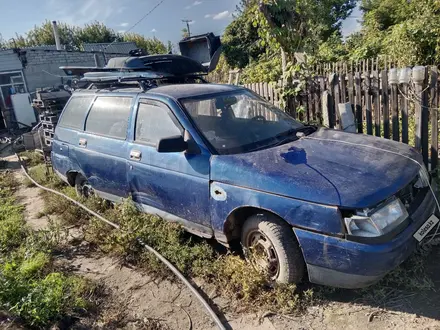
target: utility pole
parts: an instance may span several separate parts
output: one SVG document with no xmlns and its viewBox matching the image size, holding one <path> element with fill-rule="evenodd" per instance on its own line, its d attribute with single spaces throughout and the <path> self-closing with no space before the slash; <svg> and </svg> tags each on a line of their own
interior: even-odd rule
<svg viewBox="0 0 440 330">
<path fill-rule="evenodd" d="M 189 23 L 191 23 L 194 21 L 186 19 L 182 19 L 182 22 L 186 23 L 187 27 L 188 35 L 189 38 L 191 36 Z"/>
</svg>

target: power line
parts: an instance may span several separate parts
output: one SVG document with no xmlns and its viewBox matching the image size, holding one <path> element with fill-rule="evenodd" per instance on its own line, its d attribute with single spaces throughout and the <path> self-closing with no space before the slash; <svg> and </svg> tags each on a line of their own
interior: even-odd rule
<svg viewBox="0 0 440 330">
<path fill-rule="evenodd" d="M 133 29 L 140 23 L 148 16 L 158 7 L 166 0 L 161 0 L 149 11 L 134 24 L 127 30 L 124 32 L 126 33 L 130 32 Z M 115 40 L 104 48 L 104 53 L 106 49 L 117 41 L 117 38 L 115 38 Z"/>
<path fill-rule="evenodd" d="M 126 33 L 130 31 L 140 23 L 148 16 L 158 7 L 166 0 L 162 0 L 158 3 L 148 12 L 138 21 L 129 29 L 124 33 Z"/>
</svg>

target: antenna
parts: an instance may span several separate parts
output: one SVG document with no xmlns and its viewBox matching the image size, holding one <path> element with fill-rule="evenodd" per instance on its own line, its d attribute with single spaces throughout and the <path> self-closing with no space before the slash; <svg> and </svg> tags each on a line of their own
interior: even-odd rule
<svg viewBox="0 0 440 330">
<path fill-rule="evenodd" d="M 186 23 L 187 27 L 188 37 L 192 36 L 191 35 L 190 30 L 190 26 L 189 26 L 191 22 L 192 24 L 193 20 L 183 19 L 181 20 L 183 21 L 181 22 Z"/>
</svg>

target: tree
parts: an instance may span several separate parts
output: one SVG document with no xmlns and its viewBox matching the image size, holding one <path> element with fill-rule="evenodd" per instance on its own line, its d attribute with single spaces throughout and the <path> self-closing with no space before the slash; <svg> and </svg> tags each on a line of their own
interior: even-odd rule
<svg viewBox="0 0 440 330">
<path fill-rule="evenodd" d="M 96 21 L 81 27 L 58 22 L 58 27 L 61 44 L 65 46 L 68 50 L 83 50 L 83 43 L 109 43 L 121 41 L 131 41 L 135 42 L 138 48 L 144 49 L 150 54 L 162 54 L 167 53 L 167 48 L 158 38 L 146 38 L 140 34 L 132 33 L 122 35 L 116 32 L 102 23 Z M 9 48 L 20 47 L 18 48 L 46 45 L 54 45 L 55 41 L 53 33 L 52 23 L 47 20 L 41 25 L 35 27 L 24 35 L 18 35 L 10 41 L 6 42 L 0 40 L 0 47 L 4 46 Z"/>
<path fill-rule="evenodd" d="M 352 59 L 356 60 L 383 55 L 389 56 L 396 60 L 402 65 L 418 64 L 423 65 L 437 63 L 440 59 L 440 2 L 436 0 L 419 0 L 415 1 L 399 0 L 362 0 L 361 7 L 364 13 L 364 20 L 361 32 L 350 45 L 350 55 Z"/>
<path fill-rule="evenodd" d="M 222 38 L 223 48 L 226 60 L 229 66 L 233 68 L 244 68 L 252 61 L 258 60 L 259 56 L 265 53 L 267 50 L 258 33 L 258 29 L 253 25 L 253 14 L 250 6 L 247 6 L 244 0 L 238 8 L 238 15 L 227 27 Z"/>
<path fill-rule="evenodd" d="M 117 33 L 112 29 L 108 27 L 102 23 L 95 21 L 94 23 L 88 24 L 81 28 L 76 29 L 75 39 L 82 43 L 109 43 L 117 41 L 122 41 L 123 39 L 121 35 Z"/>
<path fill-rule="evenodd" d="M 261 0 L 258 4 L 255 0 L 254 8 L 255 18 L 254 25 L 259 27 L 259 35 L 271 44 L 276 44 L 290 56 L 296 52 L 305 52 L 312 53 L 317 50 L 321 42 L 324 42 L 331 37 L 334 33 L 339 31 L 343 20 L 349 16 L 356 4 L 356 0 Z"/>
<path fill-rule="evenodd" d="M 138 48 L 141 48 L 145 50 L 149 54 L 164 54 L 168 53 L 167 47 L 158 39 L 156 37 L 152 38 L 146 38 L 143 36 L 139 34 L 135 33 L 128 33 L 123 35 L 123 41 L 130 42 L 135 42 Z"/>
</svg>

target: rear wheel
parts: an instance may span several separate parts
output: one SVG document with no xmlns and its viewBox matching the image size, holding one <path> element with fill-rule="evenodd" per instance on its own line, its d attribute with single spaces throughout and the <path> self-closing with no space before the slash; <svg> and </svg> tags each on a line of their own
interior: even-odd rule
<svg viewBox="0 0 440 330">
<path fill-rule="evenodd" d="M 75 187 L 77 195 L 80 197 L 88 198 L 94 195 L 94 192 L 92 187 L 86 178 L 85 178 L 80 174 L 79 173 L 76 177 L 75 182 Z"/>
<path fill-rule="evenodd" d="M 304 259 L 300 248 L 292 229 L 289 225 L 277 217 L 269 214 L 257 214 L 248 218 L 243 226 L 241 240 L 245 255 L 249 262 L 256 268 L 266 273 L 270 280 L 282 283 L 299 283 L 303 277 L 304 273 Z"/>
</svg>

